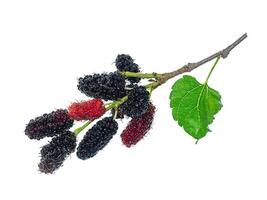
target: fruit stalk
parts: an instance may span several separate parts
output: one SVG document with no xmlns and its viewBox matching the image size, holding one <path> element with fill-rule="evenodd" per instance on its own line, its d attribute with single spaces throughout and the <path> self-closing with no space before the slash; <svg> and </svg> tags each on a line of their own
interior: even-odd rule
<svg viewBox="0 0 267 200">
<path fill-rule="evenodd" d="M 165 73 L 140 73 L 128 72 L 124 72 L 120 73 L 124 76 L 129 77 L 137 77 L 145 79 L 148 78 L 154 78 L 157 80 L 156 81 L 146 86 L 147 88 L 152 87 L 154 89 L 159 86 L 163 84 L 170 79 L 184 73 L 189 72 L 210 61 L 211 61 L 216 58 L 220 57 L 225 58 L 228 56 L 232 49 L 233 49 L 245 39 L 247 38 L 247 34 L 245 33 L 234 42 L 224 49 L 213 54 L 212 55 L 197 62 L 191 63 L 189 63 L 178 69 L 174 71 Z"/>
</svg>

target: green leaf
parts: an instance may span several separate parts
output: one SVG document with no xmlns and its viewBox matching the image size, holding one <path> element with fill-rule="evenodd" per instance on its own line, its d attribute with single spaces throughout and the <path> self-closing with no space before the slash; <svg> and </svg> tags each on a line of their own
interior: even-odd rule
<svg viewBox="0 0 267 200">
<path fill-rule="evenodd" d="M 202 138 L 210 131 L 208 126 L 213 122 L 214 116 L 222 107 L 220 94 L 215 90 L 209 87 L 206 81 L 204 84 L 200 84 L 193 76 L 184 75 L 181 79 L 177 80 L 172 87 L 172 90 L 170 94 L 170 106 L 172 109 L 172 114 L 175 121 L 177 121 L 180 126 L 183 127 L 186 132 L 193 137 L 198 140 Z"/>
</svg>

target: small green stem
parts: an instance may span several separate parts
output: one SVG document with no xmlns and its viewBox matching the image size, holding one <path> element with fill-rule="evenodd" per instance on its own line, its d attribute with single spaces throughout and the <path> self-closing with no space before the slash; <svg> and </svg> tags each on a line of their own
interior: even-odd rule
<svg viewBox="0 0 267 200">
<path fill-rule="evenodd" d="M 212 67 L 205 81 L 205 83 L 206 85 L 214 69 L 219 61 L 221 56 L 218 56 L 215 61 L 215 62 Z"/>
<path fill-rule="evenodd" d="M 88 121 L 80 127 L 76 128 L 74 131 L 74 133 L 76 136 L 88 126 L 94 121 Z"/>
<path fill-rule="evenodd" d="M 149 90 L 153 90 L 157 88 L 155 87 L 157 87 L 160 85 L 159 81 L 154 81 L 156 82 L 150 83 L 144 86 Z"/>
<path fill-rule="evenodd" d="M 120 72 L 123 76 L 128 77 L 136 77 L 146 79 L 153 78 L 157 79 L 162 77 L 162 74 L 154 73 L 139 73 L 138 71 L 138 73 L 126 71 L 124 72 Z"/>
<path fill-rule="evenodd" d="M 110 109 L 118 107 L 128 99 L 128 96 L 126 96 L 118 100 L 108 104 L 107 106 L 106 104 L 106 111 L 110 110 Z"/>
<path fill-rule="evenodd" d="M 114 102 L 110 102 L 108 103 L 105 104 L 106 107 L 112 104 Z"/>
<path fill-rule="evenodd" d="M 151 87 L 147 88 L 147 89 L 149 93 L 149 98 L 151 98 L 152 93 L 154 89 L 153 87 Z"/>
<path fill-rule="evenodd" d="M 117 117 L 118 113 L 118 108 L 116 106 L 115 111 L 113 117 L 114 121 Z"/>
</svg>

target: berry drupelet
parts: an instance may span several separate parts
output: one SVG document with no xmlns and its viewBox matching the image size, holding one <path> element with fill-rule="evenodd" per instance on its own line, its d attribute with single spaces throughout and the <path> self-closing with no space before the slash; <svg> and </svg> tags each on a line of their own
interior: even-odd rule
<svg viewBox="0 0 267 200">
<path fill-rule="evenodd" d="M 155 106 L 151 103 L 149 103 L 148 109 L 144 114 L 137 118 L 133 118 L 129 123 L 123 132 L 122 131 L 121 137 L 123 144 L 129 147 L 133 145 L 134 145 L 141 140 L 150 129 L 154 118 L 155 108 Z"/>
<path fill-rule="evenodd" d="M 52 173 L 62 165 L 67 156 L 73 152 L 75 152 L 74 151 L 76 147 L 76 137 L 73 132 L 68 131 L 64 132 L 58 136 L 54 137 L 50 142 L 50 143 L 42 147 L 40 154 L 41 154 L 41 160 L 38 166 L 40 171 L 47 174 Z"/>
<path fill-rule="evenodd" d="M 69 115 L 72 119 L 77 120 L 93 120 L 98 118 L 102 116 L 106 111 L 103 101 L 100 99 L 93 99 L 91 100 L 82 102 L 78 102 L 71 104 L 68 108 Z"/>
<path fill-rule="evenodd" d="M 57 110 L 52 112 L 48 114 L 45 114 L 29 121 L 30 122 L 26 125 L 25 134 L 31 139 L 35 139 L 39 140 L 45 137 L 51 137 L 63 132 L 63 131 L 67 130 L 73 126 L 74 120 L 70 118 L 69 114 L 68 116 L 68 111 L 64 109 L 59 109 Z"/>
<path fill-rule="evenodd" d="M 119 54 L 116 59 L 115 61 L 115 65 L 119 71 L 126 71 L 133 72 L 137 73 L 140 72 L 139 66 L 135 63 L 134 62 L 134 61 L 130 55 L 123 54 Z M 131 77 L 126 79 L 132 83 L 137 83 L 142 79 L 135 77 Z"/>
<path fill-rule="evenodd" d="M 77 155 L 79 159 L 85 160 L 96 155 L 98 151 L 103 149 L 108 143 L 112 138 L 115 133 L 117 132 L 118 126 L 117 122 L 111 117 L 106 117 L 99 121 L 90 129 L 89 129 L 80 143 L 77 149 Z"/>
<path fill-rule="evenodd" d="M 119 72 L 112 72 L 107 74 L 105 73 L 101 74 L 87 75 L 78 79 L 78 86 L 77 86 L 80 91 L 90 97 L 103 99 L 106 100 L 116 100 L 126 95 L 125 84 L 126 84 L 125 79 Z"/>
<path fill-rule="evenodd" d="M 149 93 L 144 86 L 135 86 L 129 93 L 127 101 L 122 104 L 121 107 L 123 113 L 128 116 L 133 118 L 138 117 L 145 113 L 147 111 L 149 100 Z"/>
</svg>

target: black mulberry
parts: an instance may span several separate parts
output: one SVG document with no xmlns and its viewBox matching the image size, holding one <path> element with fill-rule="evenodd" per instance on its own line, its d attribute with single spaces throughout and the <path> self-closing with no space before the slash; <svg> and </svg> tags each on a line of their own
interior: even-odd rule
<svg viewBox="0 0 267 200">
<path fill-rule="evenodd" d="M 147 111 L 149 102 L 149 93 L 144 86 L 137 86 L 132 89 L 129 94 L 128 97 L 127 101 L 122 104 L 121 107 L 122 110 L 124 114 L 128 116 L 133 118 L 138 117 L 145 113 Z"/>
<path fill-rule="evenodd" d="M 63 109 L 59 109 L 57 110 L 52 112 L 48 114 L 43 114 L 43 115 L 29 121 L 30 122 L 26 125 L 25 134 L 31 139 L 35 139 L 39 140 L 45 137 L 51 137 L 60 133 L 72 127 L 74 122 L 69 116 L 67 110 Z"/>
<path fill-rule="evenodd" d="M 99 121 L 90 129 L 89 129 L 80 143 L 77 149 L 77 155 L 79 159 L 85 160 L 96 155 L 98 151 L 103 149 L 108 143 L 112 138 L 115 133 L 117 132 L 118 126 L 117 122 L 111 117 L 106 117 Z"/>
<path fill-rule="evenodd" d="M 126 84 L 125 79 L 120 73 L 116 72 L 106 74 L 106 73 L 101 74 L 87 75 L 84 77 L 79 78 L 78 83 L 78 89 L 83 93 L 90 97 L 103 99 L 106 100 L 116 100 L 126 95 L 125 84 Z"/>
<path fill-rule="evenodd" d="M 115 61 L 115 65 L 119 71 L 131 71 L 131 66 L 133 65 L 134 61 L 130 55 L 123 54 L 119 54 L 116 59 Z"/>
<path fill-rule="evenodd" d="M 139 66 L 135 63 L 134 64 L 134 60 L 131 57 L 131 56 L 125 54 L 122 54 L 118 55 L 115 61 L 115 65 L 119 71 L 126 71 L 133 72 L 137 73 L 140 72 Z M 142 79 L 135 77 L 126 78 L 132 83 L 137 83 Z"/>
<path fill-rule="evenodd" d="M 73 152 L 75 152 L 74 151 L 76 147 L 76 137 L 73 132 L 67 131 L 66 131 L 61 134 L 53 138 L 50 142 L 50 143 L 42 147 L 40 154 L 41 154 L 41 160 L 38 166 L 40 171 L 47 174 L 52 173 L 62 165 L 67 156 Z"/>
</svg>

